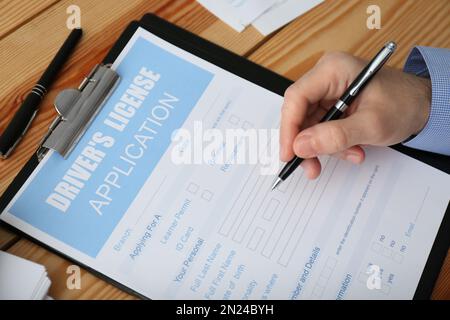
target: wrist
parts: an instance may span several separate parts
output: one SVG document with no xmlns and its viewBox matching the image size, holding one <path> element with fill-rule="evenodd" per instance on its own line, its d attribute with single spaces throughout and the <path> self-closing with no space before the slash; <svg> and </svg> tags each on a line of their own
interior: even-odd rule
<svg viewBox="0 0 450 320">
<path fill-rule="evenodd" d="M 417 111 L 414 123 L 413 135 L 418 135 L 424 128 L 429 120 L 431 107 L 432 92 L 431 81 L 428 79 L 414 76 L 416 83 L 414 92 L 416 103 L 416 107 Z"/>
</svg>

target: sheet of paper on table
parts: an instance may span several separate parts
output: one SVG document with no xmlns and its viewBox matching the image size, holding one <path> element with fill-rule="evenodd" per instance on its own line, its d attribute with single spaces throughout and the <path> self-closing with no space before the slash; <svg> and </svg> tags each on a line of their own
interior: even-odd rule
<svg viewBox="0 0 450 320">
<path fill-rule="evenodd" d="M 38 264 L 2 251 L 0 251 L 0 300 L 41 300 L 45 299 L 51 283 L 48 277 L 44 266 Z"/>
<path fill-rule="evenodd" d="M 240 32 L 253 21 L 277 3 L 277 0 L 201 0 L 197 1 L 220 19 L 236 30 Z"/>
<path fill-rule="evenodd" d="M 263 35 L 268 35 L 319 4 L 324 0 L 198 0 L 199 3 L 223 21 L 239 32 L 243 31 L 247 26 L 251 24 Z"/>
<path fill-rule="evenodd" d="M 275 31 L 296 18 L 310 10 L 324 1 L 322 0 L 279 0 L 271 9 L 267 11 L 256 19 L 252 24 L 259 32 L 265 36 Z"/>
</svg>

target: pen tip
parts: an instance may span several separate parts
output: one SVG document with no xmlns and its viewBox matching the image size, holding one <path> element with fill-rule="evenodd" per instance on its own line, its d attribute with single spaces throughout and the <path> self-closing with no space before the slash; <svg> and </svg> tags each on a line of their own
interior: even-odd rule
<svg viewBox="0 0 450 320">
<path fill-rule="evenodd" d="M 271 189 L 272 191 L 276 189 L 279 184 L 283 181 L 282 179 L 278 177 L 274 183 L 273 184 Z"/>
</svg>

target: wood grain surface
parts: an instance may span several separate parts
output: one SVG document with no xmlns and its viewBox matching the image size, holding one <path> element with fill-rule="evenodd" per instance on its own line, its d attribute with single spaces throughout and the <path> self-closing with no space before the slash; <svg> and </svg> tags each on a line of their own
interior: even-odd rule
<svg viewBox="0 0 450 320">
<path fill-rule="evenodd" d="M 371 1 L 343 0 L 330 0 L 320 5 L 268 37 L 263 37 L 253 28 L 247 28 L 243 33 L 237 33 L 192 0 L 142 0 L 52 1 L 2 1 L 0 3 L 0 99 L 1 103 L 0 132 L 4 129 L 20 103 L 47 65 L 69 32 L 65 27 L 66 9 L 71 4 L 80 5 L 82 26 L 85 33 L 80 44 L 44 100 L 41 109 L 28 134 L 10 159 L 0 162 L 0 193 L 2 193 L 34 151 L 42 135 L 55 115 L 52 104 L 57 92 L 64 88 L 77 86 L 83 77 L 105 54 L 128 23 L 148 12 L 154 12 L 159 16 L 291 79 L 296 79 L 312 67 L 325 51 L 343 50 L 367 59 L 388 40 L 395 40 L 399 45 L 398 53 L 390 60 L 390 65 L 400 68 L 412 46 L 417 44 L 440 47 L 450 47 L 450 0 L 375 0 Z M 57 299 L 129 299 L 135 298 L 86 271 L 82 270 L 81 290 L 68 290 L 66 285 L 68 261 L 31 242 L 0 228 L 0 248 L 17 255 L 45 265 L 52 280 L 50 295 Z M 448 255 L 433 293 L 433 299 L 450 299 L 450 259 Z M 366 26 L 367 7 L 374 4 L 379 5 L 382 13 L 382 29 L 369 31 Z"/>
</svg>

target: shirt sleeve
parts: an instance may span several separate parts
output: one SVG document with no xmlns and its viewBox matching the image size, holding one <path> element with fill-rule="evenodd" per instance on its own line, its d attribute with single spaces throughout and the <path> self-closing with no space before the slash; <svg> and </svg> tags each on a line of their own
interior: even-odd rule
<svg viewBox="0 0 450 320">
<path fill-rule="evenodd" d="M 414 148 L 447 155 L 450 155 L 450 49 L 425 47 L 417 46 L 411 52 L 405 64 L 404 71 L 418 76 L 430 78 L 432 87 L 432 97 L 430 115 L 427 124 L 420 133 L 405 142 L 404 145 Z"/>
</svg>

